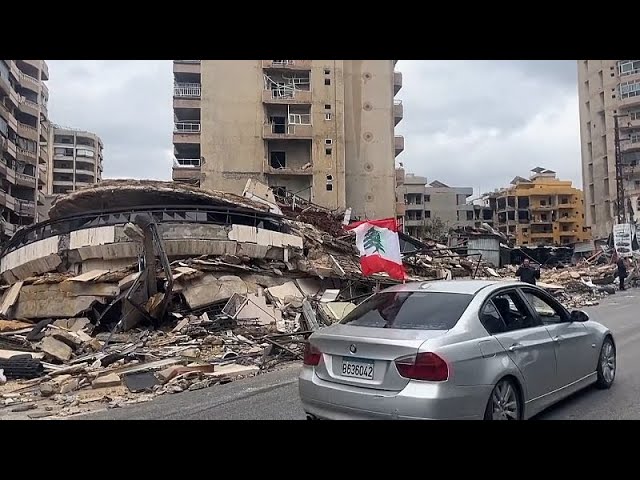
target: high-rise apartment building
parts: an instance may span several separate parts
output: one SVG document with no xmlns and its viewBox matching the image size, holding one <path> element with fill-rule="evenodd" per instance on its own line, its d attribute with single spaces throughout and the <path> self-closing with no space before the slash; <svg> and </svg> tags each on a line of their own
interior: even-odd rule
<svg viewBox="0 0 640 480">
<path fill-rule="evenodd" d="M 206 188 L 242 194 L 248 179 L 257 179 L 269 185 L 279 197 L 294 196 L 331 209 L 352 207 L 354 218 L 395 217 L 395 157 L 404 150 L 404 137 L 394 135 L 394 127 L 403 118 L 403 105 L 393 98 L 402 86 L 402 74 L 394 71 L 395 61 L 391 60 L 210 60 L 174 60 L 174 180 L 196 184 Z"/>
<path fill-rule="evenodd" d="M 631 211 L 637 220 L 639 216 L 640 182 L 640 60 L 578 60 L 578 82 L 583 187 L 585 192 L 587 224 L 591 226 L 594 238 L 599 239 L 607 238 L 617 217 L 616 155 L 614 116 L 618 116 L 621 160 L 623 164 L 623 182 L 626 200 L 625 208 L 628 215 Z"/>
<path fill-rule="evenodd" d="M 18 227 L 31 224 L 38 220 L 38 211 L 35 205 L 43 203 L 46 180 L 46 169 L 49 152 L 47 146 L 49 131 L 47 105 L 49 94 L 45 81 L 49 79 L 48 66 L 44 60 L 0 60 L 0 241 L 5 240 L 13 234 Z"/>
<path fill-rule="evenodd" d="M 47 194 L 64 194 L 82 187 L 90 186 L 101 181 L 103 166 L 103 143 L 99 136 L 90 132 L 61 126 L 53 124 L 51 128 L 49 142 L 52 147 L 47 185 Z"/>
</svg>

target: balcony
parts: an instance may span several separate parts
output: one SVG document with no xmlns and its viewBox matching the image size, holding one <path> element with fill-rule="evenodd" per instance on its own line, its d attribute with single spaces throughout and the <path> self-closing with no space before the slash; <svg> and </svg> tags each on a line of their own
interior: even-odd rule
<svg viewBox="0 0 640 480">
<path fill-rule="evenodd" d="M 178 162 L 174 162 L 172 173 L 172 180 L 178 182 L 199 183 L 201 176 L 200 159 L 185 159 L 182 161 L 188 161 L 197 162 L 197 165 L 182 165 Z"/>
<path fill-rule="evenodd" d="M 638 151 L 640 151 L 640 135 L 636 134 L 633 139 L 622 140 L 620 143 L 620 151 L 624 153 Z"/>
<path fill-rule="evenodd" d="M 307 165 L 284 167 L 272 167 L 268 162 L 265 166 L 265 172 L 272 175 L 294 175 L 296 176 L 313 175 L 313 166 L 310 161 Z"/>
<path fill-rule="evenodd" d="M 558 222 L 563 223 L 575 223 L 579 221 L 577 217 L 573 216 L 568 216 L 570 217 L 560 217 L 558 220 Z"/>
<path fill-rule="evenodd" d="M 173 73 L 199 74 L 200 74 L 201 70 L 200 60 L 174 60 L 173 65 Z"/>
<path fill-rule="evenodd" d="M 11 86 L 10 82 L 8 78 L 4 76 L 0 76 L 0 92 L 4 91 L 8 96 L 13 90 Z"/>
<path fill-rule="evenodd" d="M 556 206 L 552 205 L 531 205 L 530 209 L 533 211 L 550 211 L 556 208 Z"/>
<path fill-rule="evenodd" d="M 76 168 L 75 171 L 76 175 L 81 175 L 85 176 L 90 177 L 90 181 L 92 182 L 94 181 L 95 173 L 93 170 L 90 170 L 83 168 L 76 164 Z"/>
<path fill-rule="evenodd" d="M 632 119 L 627 116 L 628 117 L 623 117 L 619 119 L 619 127 L 621 131 L 625 131 L 629 129 L 635 129 L 640 128 L 640 115 L 637 116 L 639 117 Z"/>
<path fill-rule="evenodd" d="M 303 90 L 290 88 L 292 89 L 280 90 L 282 89 L 275 90 L 267 89 L 263 90 L 262 97 L 263 103 L 270 104 L 312 104 L 312 94 L 310 90 Z"/>
<path fill-rule="evenodd" d="M 192 144 L 200 144 L 200 138 L 201 124 L 198 122 L 176 122 L 174 125 L 173 144 L 178 144 L 183 143 Z"/>
<path fill-rule="evenodd" d="M 398 125 L 398 124 L 403 118 L 403 107 L 402 100 L 394 100 L 394 105 L 393 109 L 394 117 L 394 125 Z"/>
<path fill-rule="evenodd" d="M 27 162 L 25 163 L 36 165 L 37 161 L 36 153 L 18 147 L 17 149 L 17 153 L 16 158 L 17 160 Z"/>
<path fill-rule="evenodd" d="M 571 230 L 573 231 L 560 231 L 559 234 L 561 236 L 577 236 L 579 232 Z"/>
<path fill-rule="evenodd" d="M 280 69 L 291 70 L 310 70 L 312 66 L 312 60 L 262 60 L 262 69 L 275 69 L 282 70 Z"/>
<path fill-rule="evenodd" d="M 28 201 L 19 199 L 15 199 L 15 206 L 14 210 L 17 215 L 20 216 L 33 217 L 35 214 L 35 201 Z"/>
<path fill-rule="evenodd" d="M 24 97 L 21 97 L 19 108 L 20 111 L 24 113 L 32 116 L 39 120 L 40 114 L 40 106 L 35 102 L 28 100 Z"/>
<path fill-rule="evenodd" d="M 201 89 L 201 84 L 197 83 L 178 83 L 174 85 L 174 89 L 173 108 L 197 109 L 200 109 Z"/>
<path fill-rule="evenodd" d="M 174 98 L 201 98 L 201 83 L 178 83 L 174 85 Z"/>
<path fill-rule="evenodd" d="M 399 135 L 394 137 L 395 156 L 397 156 L 404 151 L 404 137 Z"/>
<path fill-rule="evenodd" d="M 38 94 L 39 94 L 40 90 L 40 84 L 39 80 L 24 73 L 20 72 L 19 78 L 20 84 L 22 87 L 30 90 Z"/>
<path fill-rule="evenodd" d="M 2 117 L 15 132 L 17 129 L 17 125 L 18 123 L 16 118 L 15 117 L 4 104 L 0 102 L 0 117 Z"/>
<path fill-rule="evenodd" d="M 562 203 L 557 205 L 557 209 L 577 209 L 578 207 L 578 203 L 574 202 L 569 202 L 571 203 Z"/>
<path fill-rule="evenodd" d="M 47 123 L 48 122 L 41 122 L 41 135 L 46 139 L 44 140 L 48 140 L 49 126 Z"/>
<path fill-rule="evenodd" d="M 308 124 L 289 124 L 285 125 L 277 124 L 265 124 L 263 127 L 263 139 L 312 139 L 312 125 Z"/>
<path fill-rule="evenodd" d="M 18 122 L 18 127 L 17 131 L 18 135 L 23 138 L 31 140 L 35 142 L 39 142 L 39 135 L 37 129 L 24 123 Z"/>
<path fill-rule="evenodd" d="M 626 97 L 628 98 L 622 98 L 620 99 L 619 108 L 622 109 L 629 107 L 638 106 L 640 106 L 640 95 L 635 95 L 637 96 Z"/>
<path fill-rule="evenodd" d="M 41 77 L 43 81 L 48 81 L 49 79 L 49 72 L 48 65 L 46 61 L 42 60 L 41 63 L 41 70 L 42 72 Z"/>
<path fill-rule="evenodd" d="M 38 184 L 41 185 L 46 185 L 47 183 L 47 178 L 46 169 L 44 169 L 42 164 L 38 169 Z"/>
<path fill-rule="evenodd" d="M 44 205 L 45 203 L 45 195 L 43 191 L 42 190 L 38 190 L 37 198 L 38 202 L 38 205 Z"/>
<path fill-rule="evenodd" d="M 425 220 L 423 219 L 410 219 L 409 217 L 405 217 L 405 226 L 424 226 L 425 224 Z"/>
<path fill-rule="evenodd" d="M 394 91 L 394 95 L 398 93 L 401 89 L 402 88 L 403 80 L 402 73 L 400 72 L 394 71 L 393 78 Z"/>
<path fill-rule="evenodd" d="M 36 187 L 36 177 L 22 173 L 16 173 L 16 184 L 19 185 L 27 187 L 34 188 Z"/>
</svg>

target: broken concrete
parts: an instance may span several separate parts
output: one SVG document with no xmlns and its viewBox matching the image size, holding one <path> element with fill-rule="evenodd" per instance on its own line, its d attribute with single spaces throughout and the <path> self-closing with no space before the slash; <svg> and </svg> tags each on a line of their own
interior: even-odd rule
<svg viewBox="0 0 640 480">
<path fill-rule="evenodd" d="M 106 375 L 98 377 L 92 383 L 93 388 L 97 389 L 98 388 L 116 387 L 121 385 L 121 379 L 119 375 L 114 373 L 111 373 Z"/>
<path fill-rule="evenodd" d="M 212 275 L 207 275 L 192 281 L 189 281 L 176 287 L 175 291 L 183 294 L 187 304 L 191 309 L 194 309 L 217 302 L 229 299 L 235 293 L 246 294 L 248 290 L 246 284 L 238 276 L 221 276 L 219 279 Z"/>
<path fill-rule="evenodd" d="M 41 349 L 44 353 L 57 360 L 64 362 L 70 360 L 73 352 L 71 348 L 66 344 L 52 337 L 49 336 L 44 338 L 41 345 Z"/>
</svg>

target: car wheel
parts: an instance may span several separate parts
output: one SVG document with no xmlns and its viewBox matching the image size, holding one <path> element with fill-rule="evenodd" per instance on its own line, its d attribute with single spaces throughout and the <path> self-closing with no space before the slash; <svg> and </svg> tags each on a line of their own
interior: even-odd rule
<svg viewBox="0 0 640 480">
<path fill-rule="evenodd" d="M 611 387 L 614 381 L 616 372 L 616 348 L 611 338 L 607 337 L 604 341 L 600 352 L 597 370 L 597 378 L 596 387 L 602 389 L 607 389 Z"/>
<path fill-rule="evenodd" d="M 484 420 L 520 420 L 522 411 L 520 398 L 516 387 L 513 381 L 509 379 L 503 379 L 498 382 L 491 394 L 485 412 Z"/>
</svg>

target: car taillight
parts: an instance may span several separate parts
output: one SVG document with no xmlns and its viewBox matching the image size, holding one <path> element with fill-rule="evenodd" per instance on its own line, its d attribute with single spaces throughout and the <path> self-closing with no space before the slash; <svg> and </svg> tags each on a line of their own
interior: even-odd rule
<svg viewBox="0 0 640 480">
<path fill-rule="evenodd" d="M 303 360 L 304 365 L 311 366 L 317 366 L 319 363 L 322 355 L 320 351 L 315 347 L 308 342 L 305 347 L 304 353 Z"/>
<path fill-rule="evenodd" d="M 449 369 L 447 363 L 435 353 L 426 352 L 428 353 L 419 353 L 414 356 L 398 358 L 395 362 L 396 368 L 402 377 L 410 379 L 430 381 L 446 381 L 449 376 Z"/>
</svg>

